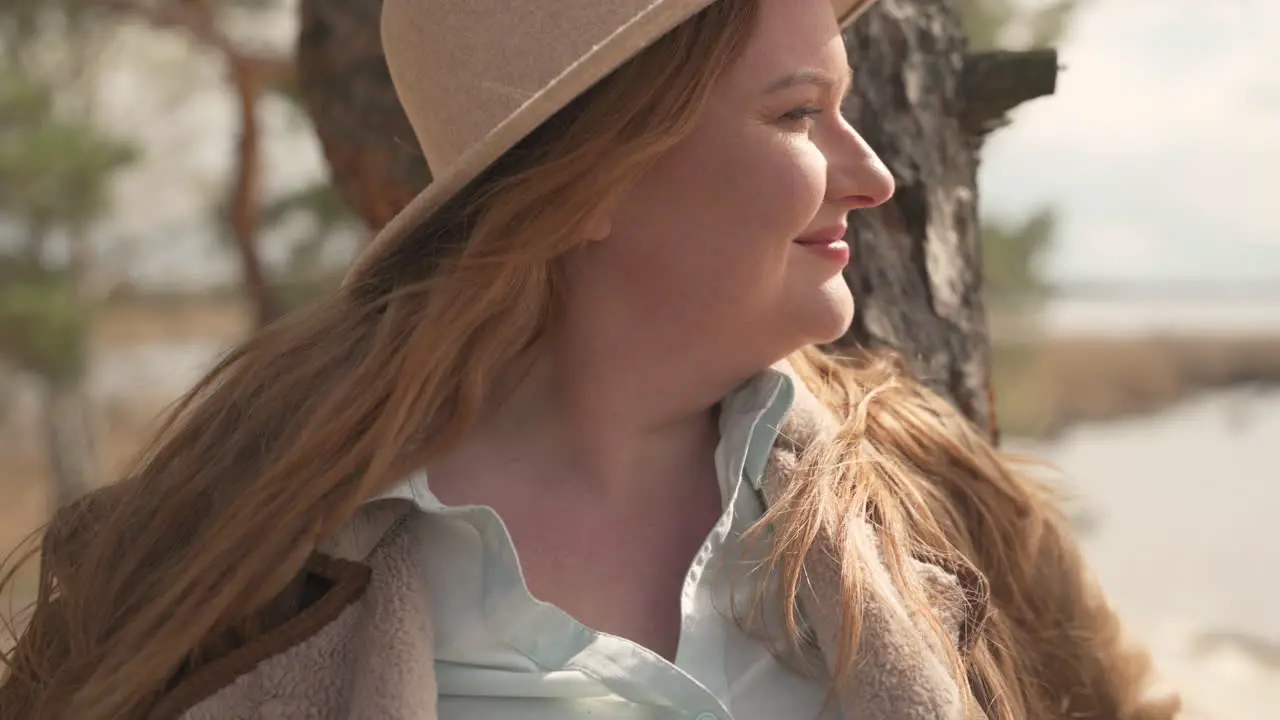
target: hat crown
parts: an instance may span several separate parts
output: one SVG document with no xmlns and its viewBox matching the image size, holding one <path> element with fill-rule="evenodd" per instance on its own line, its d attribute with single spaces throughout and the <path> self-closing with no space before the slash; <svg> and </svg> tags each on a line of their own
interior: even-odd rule
<svg viewBox="0 0 1280 720">
<path fill-rule="evenodd" d="M 433 175 L 439 175 L 566 72 L 612 38 L 651 13 L 678 9 L 687 18 L 712 0 L 673 3 L 660 0 L 549 0 L 542 2 L 503 0 L 385 0 L 382 18 L 382 40 L 386 60 L 397 93 Z M 666 25 L 674 25 L 685 18 L 664 18 Z"/>
</svg>

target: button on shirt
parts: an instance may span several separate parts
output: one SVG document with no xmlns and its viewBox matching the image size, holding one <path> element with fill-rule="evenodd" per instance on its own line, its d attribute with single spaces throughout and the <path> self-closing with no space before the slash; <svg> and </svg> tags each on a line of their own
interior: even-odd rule
<svg viewBox="0 0 1280 720">
<path fill-rule="evenodd" d="M 736 572 L 714 571 L 727 557 L 730 571 L 752 558 L 734 543 L 764 513 L 758 483 L 779 426 L 795 395 L 790 377 L 769 369 L 727 396 L 722 403 L 716 465 L 725 509 L 691 563 L 680 598 L 682 625 L 674 663 L 632 641 L 588 628 L 555 605 L 536 600 L 527 590 L 514 545 L 500 517 L 488 506 L 445 506 L 430 492 L 425 474 L 417 474 L 385 496 L 412 499 L 419 511 L 409 516 L 410 530 L 428 549 L 423 571 L 440 580 L 430 583 L 433 605 L 440 720 L 474 720 L 508 716 L 531 720 L 574 720 L 580 718 L 719 720 L 763 720 L 825 718 L 826 683 L 799 676 L 773 657 L 766 646 L 743 633 L 727 609 L 748 613 L 758 587 Z"/>
</svg>

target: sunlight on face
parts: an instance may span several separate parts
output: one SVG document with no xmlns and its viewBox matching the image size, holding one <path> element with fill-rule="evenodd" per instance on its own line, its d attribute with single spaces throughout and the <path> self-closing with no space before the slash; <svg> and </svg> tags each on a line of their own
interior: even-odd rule
<svg viewBox="0 0 1280 720">
<path fill-rule="evenodd" d="M 832 340 L 844 333 L 852 320 L 852 297 L 841 273 L 849 255 L 839 240 L 849 211 L 881 204 L 893 193 L 893 181 L 886 168 L 839 112 L 840 101 L 851 81 L 846 52 L 828 0 L 760 0 L 760 19 L 742 55 L 719 81 L 692 134 L 661 158 L 624 197 L 612 217 L 611 234 L 582 253 L 575 301 L 602 303 L 650 343 L 691 360 L 731 357 L 734 362 L 762 367 L 807 344 Z"/>
</svg>

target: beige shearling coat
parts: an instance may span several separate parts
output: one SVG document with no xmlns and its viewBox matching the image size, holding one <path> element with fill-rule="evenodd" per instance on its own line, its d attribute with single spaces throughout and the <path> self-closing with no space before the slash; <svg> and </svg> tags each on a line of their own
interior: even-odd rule
<svg viewBox="0 0 1280 720">
<path fill-rule="evenodd" d="M 203 656 L 171 684 L 145 720 L 432 720 L 436 718 L 432 615 L 425 584 L 449 579 L 422 577 L 418 555 L 402 521 L 412 508 L 406 501 L 383 500 L 366 505 L 345 529 L 319 548 L 293 585 L 264 614 L 263 631 Z M 1035 634 L 1052 652 L 1036 663 L 1062 710 L 1054 718 L 1097 718 L 1101 720 L 1153 720 L 1176 717 L 1177 698 L 1151 696 L 1145 653 L 1121 642 L 1118 623 L 1101 592 L 1088 577 L 1057 578 L 1078 566 L 1078 551 L 1066 530 L 1053 537 L 1043 552 L 1043 571 L 1057 592 L 1034 603 L 1047 617 Z M 923 632 L 901 602 L 888 599 L 866 607 L 856 672 L 835 694 L 843 716 L 852 720 L 966 720 L 959 689 L 948 673 L 930 633 Z M 766 504 L 773 502 L 792 477 L 799 448 L 832 436 L 835 420 L 799 381 L 795 403 L 785 419 L 765 473 L 762 490 Z M 977 601 L 964 579 L 935 565 L 915 561 L 910 568 L 919 573 L 952 640 L 963 651 L 990 611 L 1001 612 L 1001 597 L 993 594 L 990 608 Z M 838 597 L 838 556 L 829 538 L 820 538 L 806 562 L 807 579 L 800 609 L 829 663 L 841 622 L 829 598 Z M 869 581 L 887 571 L 879 558 L 862 558 L 859 565 Z M 0 707 L 8 691 L 21 692 L 11 683 L 0 691 Z M 1048 592 L 1029 587 L 1024 593 Z"/>
</svg>

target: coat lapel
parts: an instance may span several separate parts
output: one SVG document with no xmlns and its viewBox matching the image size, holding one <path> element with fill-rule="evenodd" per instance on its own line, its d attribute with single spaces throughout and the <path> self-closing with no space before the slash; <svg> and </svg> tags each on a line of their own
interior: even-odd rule
<svg viewBox="0 0 1280 720">
<path fill-rule="evenodd" d="M 362 510 L 360 520 L 370 530 L 340 540 L 340 550 L 349 560 L 328 558 L 327 562 L 368 568 L 361 596 L 318 629 L 294 638 L 275 638 L 293 643 L 284 651 L 262 659 L 248 671 L 221 685 L 216 661 L 203 675 L 188 681 L 188 686 L 217 688 L 183 712 L 155 712 L 155 720 L 337 720 L 435 720 L 437 691 L 434 675 L 434 637 L 420 547 L 408 524 L 396 518 L 408 513 L 408 502 L 388 500 L 386 505 Z M 293 635 L 287 625 L 280 635 Z"/>
<path fill-rule="evenodd" d="M 897 593 L 892 590 L 872 596 L 863 611 L 861 636 L 850 679 L 837 690 L 842 717 L 861 720 L 959 720 L 965 716 L 963 698 L 936 645 L 936 636 L 921 629 Z M 774 505 L 794 475 L 801 451 L 813 443 L 833 441 L 839 422 L 788 367 L 784 369 L 791 374 L 796 390 L 794 404 L 779 428 L 780 434 L 762 478 L 762 494 L 767 505 Z M 805 565 L 807 583 L 800 594 L 800 611 L 813 631 L 828 667 L 836 667 L 842 623 L 838 599 L 841 595 L 839 560 L 844 550 L 829 533 L 821 534 L 810 552 Z M 955 576 L 934 565 L 915 561 L 911 565 L 939 601 L 936 610 L 958 643 L 965 620 L 964 595 Z M 857 546 L 867 550 L 854 561 L 865 587 L 892 588 L 892 582 L 879 554 L 872 530 L 866 521 L 856 517 L 848 529 Z"/>
</svg>

